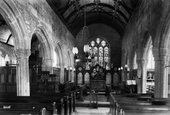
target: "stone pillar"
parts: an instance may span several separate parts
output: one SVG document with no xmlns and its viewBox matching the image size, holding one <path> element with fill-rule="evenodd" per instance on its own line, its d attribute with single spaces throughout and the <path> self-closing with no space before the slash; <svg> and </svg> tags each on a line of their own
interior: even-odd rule
<svg viewBox="0 0 170 115">
<path fill-rule="evenodd" d="M 142 64 L 140 60 L 137 60 L 138 67 L 137 70 L 137 80 L 136 78 L 137 86 L 137 93 L 140 93 L 138 94 L 142 93 Z"/>
<path fill-rule="evenodd" d="M 18 64 L 16 70 L 16 75 L 17 91 L 17 96 L 30 96 L 30 88 L 29 73 L 29 68 L 28 59 L 30 55 L 30 50 L 28 49 L 16 49 L 15 52 L 16 52 L 17 60 Z"/>
<path fill-rule="evenodd" d="M 71 82 L 74 82 L 74 77 L 75 77 L 74 73 L 75 71 L 73 66 L 72 69 L 72 77 Z"/>
<path fill-rule="evenodd" d="M 126 82 L 125 77 L 125 69 L 123 67 L 123 70 L 120 70 L 121 82 Z"/>
<path fill-rule="evenodd" d="M 159 56 L 159 51 L 158 49 L 154 49 L 153 54 L 154 54 L 155 64 L 155 90 L 154 97 L 157 98 L 168 98 L 168 72 L 167 74 L 168 68 L 166 67 L 167 59 L 167 51 L 166 49 L 162 49 L 160 50 L 160 54 Z"/>
<path fill-rule="evenodd" d="M 137 87 L 138 93 L 146 93 L 146 82 L 147 74 L 146 61 L 143 59 L 138 59 L 137 62 L 138 66 L 137 73 L 138 78 L 137 79 Z"/>
<path fill-rule="evenodd" d="M 63 66 L 59 67 L 61 68 L 60 77 L 60 83 L 63 84 L 64 82 L 64 71 L 65 67 Z"/>
<path fill-rule="evenodd" d="M 147 64 L 146 60 L 142 59 L 141 58 L 142 68 L 142 80 L 141 78 L 142 86 L 142 93 L 146 93 L 146 82 L 147 74 L 147 70 L 146 66 Z"/>
</svg>

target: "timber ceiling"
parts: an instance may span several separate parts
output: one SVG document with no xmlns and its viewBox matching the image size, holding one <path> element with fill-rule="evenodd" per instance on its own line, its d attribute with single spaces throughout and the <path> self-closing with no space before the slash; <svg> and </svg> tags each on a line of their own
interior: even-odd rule
<svg viewBox="0 0 170 115">
<path fill-rule="evenodd" d="M 127 24 L 136 8 L 138 7 L 141 1 L 142 0 L 46 0 L 51 7 L 60 17 L 69 29 L 72 31 L 73 35 L 77 35 L 78 32 L 82 29 L 84 25 L 88 25 L 98 23 L 102 23 L 110 26 L 113 28 L 122 36 L 122 35 Z"/>
</svg>

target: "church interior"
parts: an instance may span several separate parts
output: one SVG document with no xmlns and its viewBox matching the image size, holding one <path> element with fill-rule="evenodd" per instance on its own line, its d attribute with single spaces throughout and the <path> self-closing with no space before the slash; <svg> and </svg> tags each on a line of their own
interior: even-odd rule
<svg viewBox="0 0 170 115">
<path fill-rule="evenodd" d="M 170 17 L 170 0 L 1 0 L 0 3 L 0 115 L 169 115 L 170 113 Z"/>
</svg>

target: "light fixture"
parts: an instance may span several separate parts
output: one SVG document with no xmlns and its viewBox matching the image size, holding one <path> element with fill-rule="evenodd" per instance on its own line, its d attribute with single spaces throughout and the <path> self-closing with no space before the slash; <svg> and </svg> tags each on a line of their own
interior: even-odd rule
<svg viewBox="0 0 170 115">
<path fill-rule="evenodd" d="M 120 70 L 123 70 L 123 67 L 121 67 Z"/>
<path fill-rule="evenodd" d="M 85 47 L 83 49 L 85 53 L 85 58 L 87 59 L 89 56 L 89 45 L 88 44 L 83 46 Z"/>
<path fill-rule="evenodd" d="M 118 69 L 119 71 L 123 70 L 123 67 L 119 67 Z"/>
<path fill-rule="evenodd" d="M 84 12 L 84 25 L 82 29 L 82 34 L 81 38 L 82 36 L 81 40 L 87 40 L 89 37 L 89 30 L 87 26 L 86 25 L 86 12 L 87 8 L 85 3 Z"/>
<path fill-rule="evenodd" d="M 84 52 L 89 52 L 89 45 L 88 44 L 83 46 L 85 47 L 83 48 Z"/>
<path fill-rule="evenodd" d="M 78 53 L 78 48 L 77 47 L 73 47 L 72 51 L 74 55 L 74 59 L 78 59 L 77 55 Z"/>
<path fill-rule="evenodd" d="M 128 67 L 127 63 L 125 66 L 126 70 Z"/>
<path fill-rule="evenodd" d="M 73 47 L 72 51 L 74 55 L 77 54 L 78 54 L 78 48 L 77 47 Z"/>
<path fill-rule="evenodd" d="M 79 59 L 78 58 L 78 48 L 77 47 L 73 47 L 72 51 L 74 55 L 75 62 L 79 62 L 81 60 Z"/>
</svg>

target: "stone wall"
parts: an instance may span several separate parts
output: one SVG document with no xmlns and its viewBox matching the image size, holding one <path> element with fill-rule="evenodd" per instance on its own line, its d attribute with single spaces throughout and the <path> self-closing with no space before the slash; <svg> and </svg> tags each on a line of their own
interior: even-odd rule
<svg viewBox="0 0 170 115">
<path fill-rule="evenodd" d="M 71 50 L 74 45 L 74 36 L 73 36 L 62 22 L 60 19 L 51 8 L 46 1 L 47 0 L 41 0 L 33 1 L 35 0 L 23 1 L 19 0 L 15 1 L 15 0 L 14 1 L 16 5 L 17 9 L 22 17 L 24 23 L 25 24 L 21 25 L 24 32 L 25 36 L 29 36 L 25 40 L 25 48 L 30 48 L 30 44 L 32 37 L 33 34 L 36 33 L 37 29 L 41 29 L 39 30 L 42 31 L 42 35 L 44 33 L 47 40 L 42 40 L 45 44 L 49 44 L 50 50 L 52 50 L 50 55 L 52 60 L 54 54 L 52 54 L 55 49 L 56 49 L 58 45 L 60 45 L 62 54 L 65 55 L 72 51 Z M 65 62 L 61 60 L 60 61 L 62 62 L 61 66 L 68 65 L 69 62 Z M 65 56 L 61 59 L 65 60 Z"/>
<path fill-rule="evenodd" d="M 134 51 L 138 49 L 138 52 L 140 49 L 141 53 L 142 53 L 147 43 L 145 42 L 148 40 L 148 36 L 145 35 L 150 34 L 152 38 L 153 44 L 154 44 L 155 35 L 156 35 L 157 28 L 159 24 L 158 21 L 159 23 L 161 12 L 160 14 L 161 7 L 156 7 L 159 2 L 155 2 L 152 0 L 148 0 L 150 1 L 143 1 L 138 9 L 136 9 L 129 22 L 125 30 L 125 33 L 123 37 L 122 48 L 122 57 L 126 57 L 125 58 L 121 60 L 127 60 L 129 57 L 129 60 L 131 60 L 130 58 L 132 58 L 134 54 Z"/>
<path fill-rule="evenodd" d="M 170 38 L 165 34 L 169 34 L 169 7 L 170 1 L 164 0 L 143 0 L 139 8 L 135 11 L 128 24 L 125 30 L 125 33 L 123 37 L 122 48 L 122 65 L 126 64 L 128 60 L 132 60 L 135 51 L 141 55 L 137 55 L 138 59 L 143 60 L 143 58 L 146 65 L 146 56 L 144 59 L 144 53 L 147 49 L 146 48 L 147 42 L 149 37 L 147 36 L 149 35 L 151 36 L 153 44 L 154 57 L 156 65 L 155 68 L 155 76 L 157 80 L 155 85 L 156 87 L 155 96 L 157 97 L 166 97 L 167 95 L 165 96 L 165 92 L 167 92 L 167 81 L 164 79 L 167 79 L 167 74 L 166 74 L 164 65 L 166 62 L 166 60 L 162 60 L 160 56 L 164 56 L 168 55 L 161 51 L 164 50 L 166 51 L 167 44 L 170 44 L 166 42 Z M 161 62 L 163 64 L 157 64 Z M 160 84 L 164 84 L 164 86 L 162 85 Z M 129 62 L 132 63 L 132 62 L 133 61 Z"/>
</svg>

